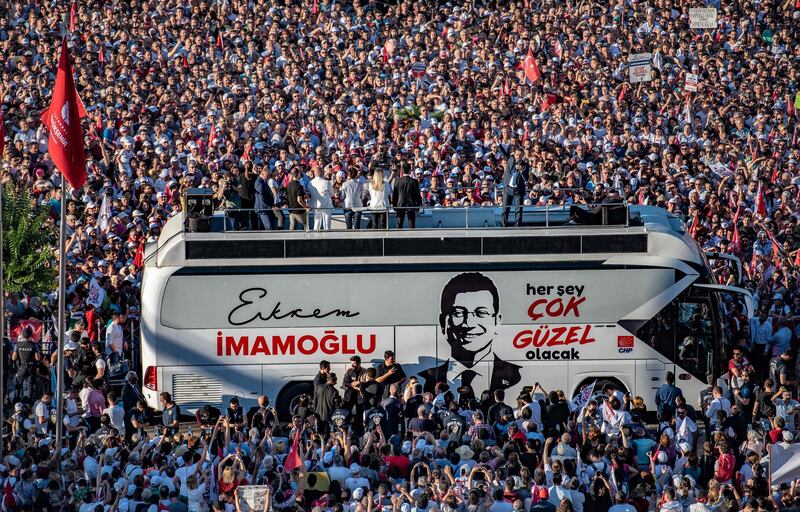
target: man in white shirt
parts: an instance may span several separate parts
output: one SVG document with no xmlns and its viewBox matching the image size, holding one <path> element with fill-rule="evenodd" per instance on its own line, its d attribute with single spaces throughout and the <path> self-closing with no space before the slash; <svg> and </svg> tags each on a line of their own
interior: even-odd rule
<svg viewBox="0 0 800 512">
<path fill-rule="evenodd" d="M 361 469 L 360 465 L 354 463 L 350 465 L 350 477 L 346 479 L 345 486 L 352 491 L 356 489 L 361 487 L 365 487 L 369 488 L 370 485 L 368 480 L 361 475 Z"/>
<path fill-rule="evenodd" d="M 36 431 L 40 433 L 47 433 L 49 425 L 51 404 L 53 397 L 52 393 L 49 391 L 45 391 L 39 401 L 37 401 L 34 407 L 35 421 Z"/>
<path fill-rule="evenodd" d="M 107 398 L 108 407 L 106 407 L 101 413 L 108 415 L 112 427 L 117 429 L 123 436 L 125 431 L 125 426 L 124 422 L 125 412 L 121 404 L 117 404 L 117 395 L 115 391 L 109 391 Z"/>
<path fill-rule="evenodd" d="M 106 330 L 106 352 L 110 354 L 112 363 L 113 363 L 123 358 L 124 340 L 123 341 L 124 332 L 122 326 L 125 320 L 125 316 L 115 311 L 112 315 L 112 320 Z"/>
<path fill-rule="evenodd" d="M 705 415 L 709 420 L 712 425 L 717 426 L 717 411 L 722 410 L 729 415 L 731 406 L 730 401 L 726 398 L 722 396 L 723 392 L 721 387 L 715 386 L 712 391 L 713 398 L 705 414 Z"/>
<path fill-rule="evenodd" d="M 322 169 L 318 165 L 314 170 L 314 177 L 311 181 L 308 189 L 311 200 L 311 207 L 313 208 L 314 222 L 314 230 L 329 230 L 331 226 L 331 210 L 333 207 L 333 196 L 334 194 L 332 182 L 324 178 Z"/>
</svg>

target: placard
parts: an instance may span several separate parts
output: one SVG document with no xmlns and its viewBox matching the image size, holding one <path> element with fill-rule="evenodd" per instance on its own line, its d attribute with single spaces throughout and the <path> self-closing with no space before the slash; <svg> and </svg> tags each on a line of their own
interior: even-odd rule
<svg viewBox="0 0 800 512">
<path fill-rule="evenodd" d="M 690 92 L 697 92 L 698 88 L 699 76 L 700 75 L 691 73 L 687 73 L 685 81 L 685 89 Z"/>
<path fill-rule="evenodd" d="M 632 84 L 652 81 L 651 53 L 642 53 L 640 54 L 631 54 L 629 57 L 629 79 Z"/>
<path fill-rule="evenodd" d="M 238 486 L 236 491 L 239 497 L 240 512 L 250 512 L 248 511 L 261 512 L 264 510 L 264 506 L 268 485 L 249 485 L 245 486 Z"/>
<path fill-rule="evenodd" d="M 712 7 L 710 8 L 690 8 L 689 11 L 690 27 L 693 29 L 717 29 L 717 9 Z"/>
</svg>

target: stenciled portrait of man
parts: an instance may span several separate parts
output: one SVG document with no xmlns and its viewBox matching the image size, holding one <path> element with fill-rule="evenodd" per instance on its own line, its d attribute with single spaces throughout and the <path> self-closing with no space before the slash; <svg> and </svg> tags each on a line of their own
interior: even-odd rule
<svg viewBox="0 0 800 512">
<path fill-rule="evenodd" d="M 419 373 L 425 379 L 424 390 L 433 392 L 436 382 L 446 381 L 459 387 L 468 388 L 477 396 L 484 389 L 475 389 L 473 383 L 488 383 L 490 390 L 507 389 L 521 381 L 520 366 L 503 360 L 494 353 L 493 348 L 502 320 L 499 291 L 493 280 L 480 272 L 465 272 L 452 277 L 442 289 L 440 303 L 439 326 L 450 348 L 450 356 L 443 364 Z M 439 353 L 440 360 L 447 355 Z"/>
</svg>

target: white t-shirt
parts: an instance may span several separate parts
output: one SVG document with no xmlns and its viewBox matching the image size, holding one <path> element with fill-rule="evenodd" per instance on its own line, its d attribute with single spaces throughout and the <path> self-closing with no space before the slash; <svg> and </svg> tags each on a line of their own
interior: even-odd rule
<svg viewBox="0 0 800 512">
<path fill-rule="evenodd" d="M 85 478 L 90 482 L 94 482 L 96 478 L 98 467 L 99 466 L 97 461 L 94 457 L 87 456 L 84 460 L 83 465 Z"/>
<path fill-rule="evenodd" d="M 205 500 L 204 495 L 206 488 L 205 482 L 201 482 L 195 490 L 188 490 L 187 496 L 188 498 L 188 508 L 189 512 L 201 512 L 201 507 Z"/>
<path fill-rule="evenodd" d="M 35 417 L 35 422 L 38 432 L 42 433 L 46 433 L 48 429 L 48 425 L 50 414 L 48 405 L 41 401 L 38 401 L 35 405 L 34 409 Z M 40 423 L 40 417 L 44 417 L 44 423 Z"/>
<path fill-rule="evenodd" d="M 196 472 L 196 464 L 193 464 L 189 466 L 185 466 L 178 468 L 175 472 L 175 476 L 180 479 L 180 487 L 179 494 L 182 496 L 187 496 L 187 490 L 186 481 L 188 476 Z"/>
</svg>

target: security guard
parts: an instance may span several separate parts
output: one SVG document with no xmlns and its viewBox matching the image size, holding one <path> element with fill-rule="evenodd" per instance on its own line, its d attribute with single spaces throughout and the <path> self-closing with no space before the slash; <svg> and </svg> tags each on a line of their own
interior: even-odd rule
<svg viewBox="0 0 800 512">
<path fill-rule="evenodd" d="M 36 368 L 41 358 L 38 344 L 32 340 L 33 330 L 28 326 L 23 329 L 21 335 L 16 344 L 12 356 L 12 361 L 17 362 L 17 375 L 16 390 L 18 398 L 24 396 L 31 397 L 34 393 L 34 380 L 36 373 Z"/>
</svg>

